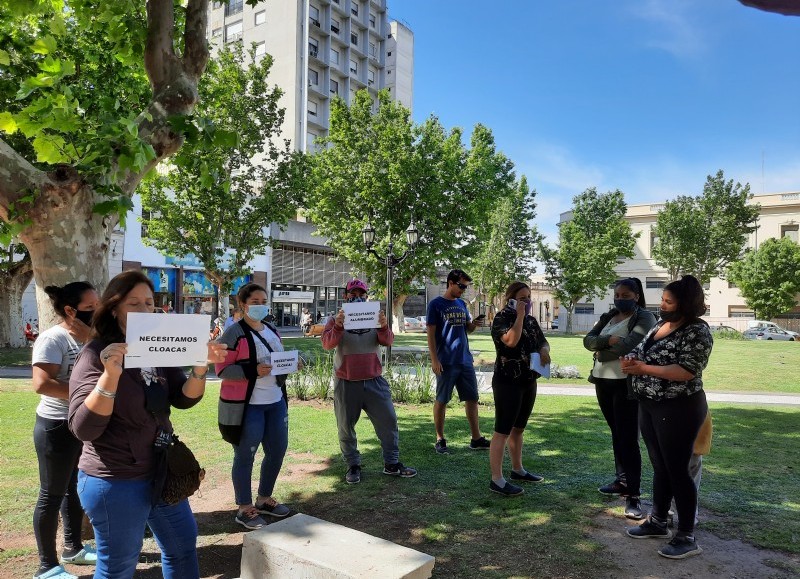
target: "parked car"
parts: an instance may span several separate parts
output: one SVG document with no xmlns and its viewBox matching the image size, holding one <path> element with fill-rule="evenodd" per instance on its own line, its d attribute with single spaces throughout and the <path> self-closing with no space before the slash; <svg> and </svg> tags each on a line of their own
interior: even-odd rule
<svg viewBox="0 0 800 579">
<path fill-rule="evenodd" d="M 752 320 L 748 322 L 748 329 L 757 329 L 770 328 L 780 330 L 785 332 L 792 336 L 796 340 L 800 339 L 800 334 L 796 332 L 784 329 L 772 322 L 763 320 Z"/>
<path fill-rule="evenodd" d="M 415 318 L 420 321 L 424 326 L 427 326 L 426 317 L 427 316 L 419 316 Z"/>
<path fill-rule="evenodd" d="M 559 320 L 557 319 L 553 319 L 550 323 L 550 328 L 554 330 L 557 330 L 559 327 Z"/>
<path fill-rule="evenodd" d="M 709 329 L 713 332 L 732 332 L 738 334 L 742 333 L 741 332 L 730 326 L 718 324 L 716 325 L 709 325 Z"/>
<path fill-rule="evenodd" d="M 411 317 L 404 317 L 404 327 L 405 331 L 426 331 L 426 325 L 422 323 L 419 319 Z"/>
<path fill-rule="evenodd" d="M 745 339 L 769 340 L 786 341 L 794 341 L 796 337 L 784 330 L 779 328 L 767 327 L 762 327 L 760 328 L 751 328 L 742 333 Z"/>
</svg>

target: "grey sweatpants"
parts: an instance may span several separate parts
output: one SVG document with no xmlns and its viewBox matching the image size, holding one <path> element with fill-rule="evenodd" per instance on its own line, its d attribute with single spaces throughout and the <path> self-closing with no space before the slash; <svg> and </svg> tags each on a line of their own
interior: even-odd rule
<svg viewBox="0 0 800 579">
<path fill-rule="evenodd" d="M 381 375 L 373 379 L 358 381 L 352 381 L 337 379 L 334 391 L 334 407 L 337 423 L 340 448 L 345 462 L 350 466 L 361 464 L 360 455 L 358 449 L 355 427 L 363 409 L 371 421 L 381 444 L 383 459 L 386 464 L 393 464 L 399 462 L 399 434 L 395 410 L 392 402 L 389 384 Z"/>
</svg>

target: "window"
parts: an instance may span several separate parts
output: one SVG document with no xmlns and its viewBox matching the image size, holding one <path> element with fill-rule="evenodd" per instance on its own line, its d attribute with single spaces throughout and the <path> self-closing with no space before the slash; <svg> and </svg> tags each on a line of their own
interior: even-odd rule
<svg viewBox="0 0 800 579">
<path fill-rule="evenodd" d="M 309 16 L 311 21 L 314 25 L 318 27 L 320 26 L 319 15 L 319 9 L 312 5 L 309 8 Z"/>
<path fill-rule="evenodd" d="M 255 13 L 254 18 L 254 22 L 255 26 L 263 24 L 266 22 L 266 12 L 264 11 L 260 11 Z"/>
<path fill-rule="evenodd" d="M 356 46 L 358 46 L 358 34 L 356 33 L 351 33 L 351 43 Z"/>
<path fill-rule="evenodd" d="M 358 2 L 353 1 L 352 3 L 351 1 L 351 12 L 356 18 L 359 14 L 359 6 Z"/>
<path fill-rule="evenodd" d="M 258 56 L 262 56 L 266 54 L 266 46 L 264 41 L 257 43 L 255 49 L 255 55 Z"/>
<path fill-rule="evenodd" d="M 318 40 L 313 38 L 309 38 L 309 50 L 310 56 L 315 57 L 319 56 L 318 55 Z"/>
<path fill-rule="evenodd" d="M 238 14 L 242 12 L 243 8 L 243 0 L 229 0 L 225 8 L 225 16 L 230 16 Z"/>
<path fill-rule="evenodd" d="M 390 51 L 388 51 L 387 56 L 390 57 L 392 56 L 392 52 Z"/>
<path fill-rule="evenodd" d="M 375 71 L 371 69 L 368 72 L 368 85 L 370 86 L 374 85 L 375 79 Z"/>
<path fill-rule="evenodd" d="M 595 314 L 595 307 L 593 303 L 589 303 L 587 304 L 576 304 L 574 314 Z"/>
<path fill-rule="evenodd" d="M 358 64 L 356 60 L 350 59 L 350 72 L 354 74 L 358 74 Z"/>
<path fill-rule="evenodd" d="M 665 287 L 667 283 L 667 278 L 659 277 L 646 277 L 645 288 L 650 289 L 659 289 Z"/>
<path fill-rule="evenodd" d="M 749 310 L 742 306 L 729 306 L 729 317 L 734 318 L 740 318 L 755 319 L 755 314 L 753 310 Z"/>
<path fill-rule="evenodd" d="M 339 52 L 336 50 L 332 48 L 330 52 L 330 59 L 331 63 L 339 65 Z"/>
<path fill-rule="evenodd" d="M 307 104 L 307 110 L 309 115 L 313 117 L 317 117 L 318 106 L 316 102 L 309 100 Z"/>
<path fill-rule="evenodd" d="M 376 28 L 376 16 L 374 13 L 370 12 L 369 17 L 369 23 L 371 28 Z"/>
<path fill-rule="evenodd" d="M 216 28 L 212 30 L 212 38 L 214 38 L 222 36 L 223 29 L 220 27 L 221 28 Z"/>
<path fill-rule="evenodd" d="M 242 38 L 243 28 L 242 20 L 234 23 L 230 24 L 225 27 L 225 42 L 231 42 Z"/>
<path fill-rule="evenodd" d="M 313 69 L 309 69 L 308 76 L 310 86 L 311 85 L 318 85 L 319 74 L 318 71 L 317 71 Z"/>
<path fill-rule="evenodd" d="M 374 58 L 377 58 L 377 54 L 376 45 L 370 41 L 369 46 L 369 55 Z"/>
<path fill-rule="evenodd" d="M 653 250 L 659 239 L 655 232 L 651 230 L 650 235 L 650 255 L 652 258 Z"/>
<path fill-rule="evenodd" d="M 796 224 L 791 224 L 787 225 L 781 225 L 781 237 L 787 237 L 793 241 L 794 243 L 798 243 L 799 238 L 798 235 L 798 231 L 800 227 Z"/>
<path fill-rule="evenodd" d="M 338 35 L 340 32 L 340 23 L 337 19 L 333 18 L 331 18 L 331 32 Z"/>
<path fill-rule="evenodd" d="M 334 96 L 338 96 L 338 82 L 332 79 L 331 78 L 330 85 L 330 93 Z"/>
</svg>

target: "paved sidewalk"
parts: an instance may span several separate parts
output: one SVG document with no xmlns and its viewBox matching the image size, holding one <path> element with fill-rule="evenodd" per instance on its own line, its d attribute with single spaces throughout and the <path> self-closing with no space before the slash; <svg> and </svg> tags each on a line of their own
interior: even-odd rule
<svg viewBox="0 0 800 579">
<path fill-rule="evenodd" d="M 707 399 L 713 402 L 724 402 L 800 406 L 800 395 L 781 393 L 759 394 L 748 393 L 712 392 L 706 391 Z M 539 384 L 537 391 L 538 395 L 555 395 L 596 397 L 594 387 L 581 384 L 568 384 L 550 385 L 544 382 Z M 31 379 L 31 367 L 0 367 L 0 378 Z M 492 372 L 477 372 L 480 392 L 491 393 Z M 218 379 L 212 372 L 208 375 L 210 380 Z"/>
</svg>

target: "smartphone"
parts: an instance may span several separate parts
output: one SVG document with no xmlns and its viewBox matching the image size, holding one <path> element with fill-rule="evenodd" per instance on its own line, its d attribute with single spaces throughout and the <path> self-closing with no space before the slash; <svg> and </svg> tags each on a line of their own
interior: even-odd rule
<svg viewBox="0 0 800 579">
<path fill-rule="evenodd" d="M 513 298 L 508 300 L 508 307 L 512 309 L 516 309 L 517 301 Z"/>
</svg>

